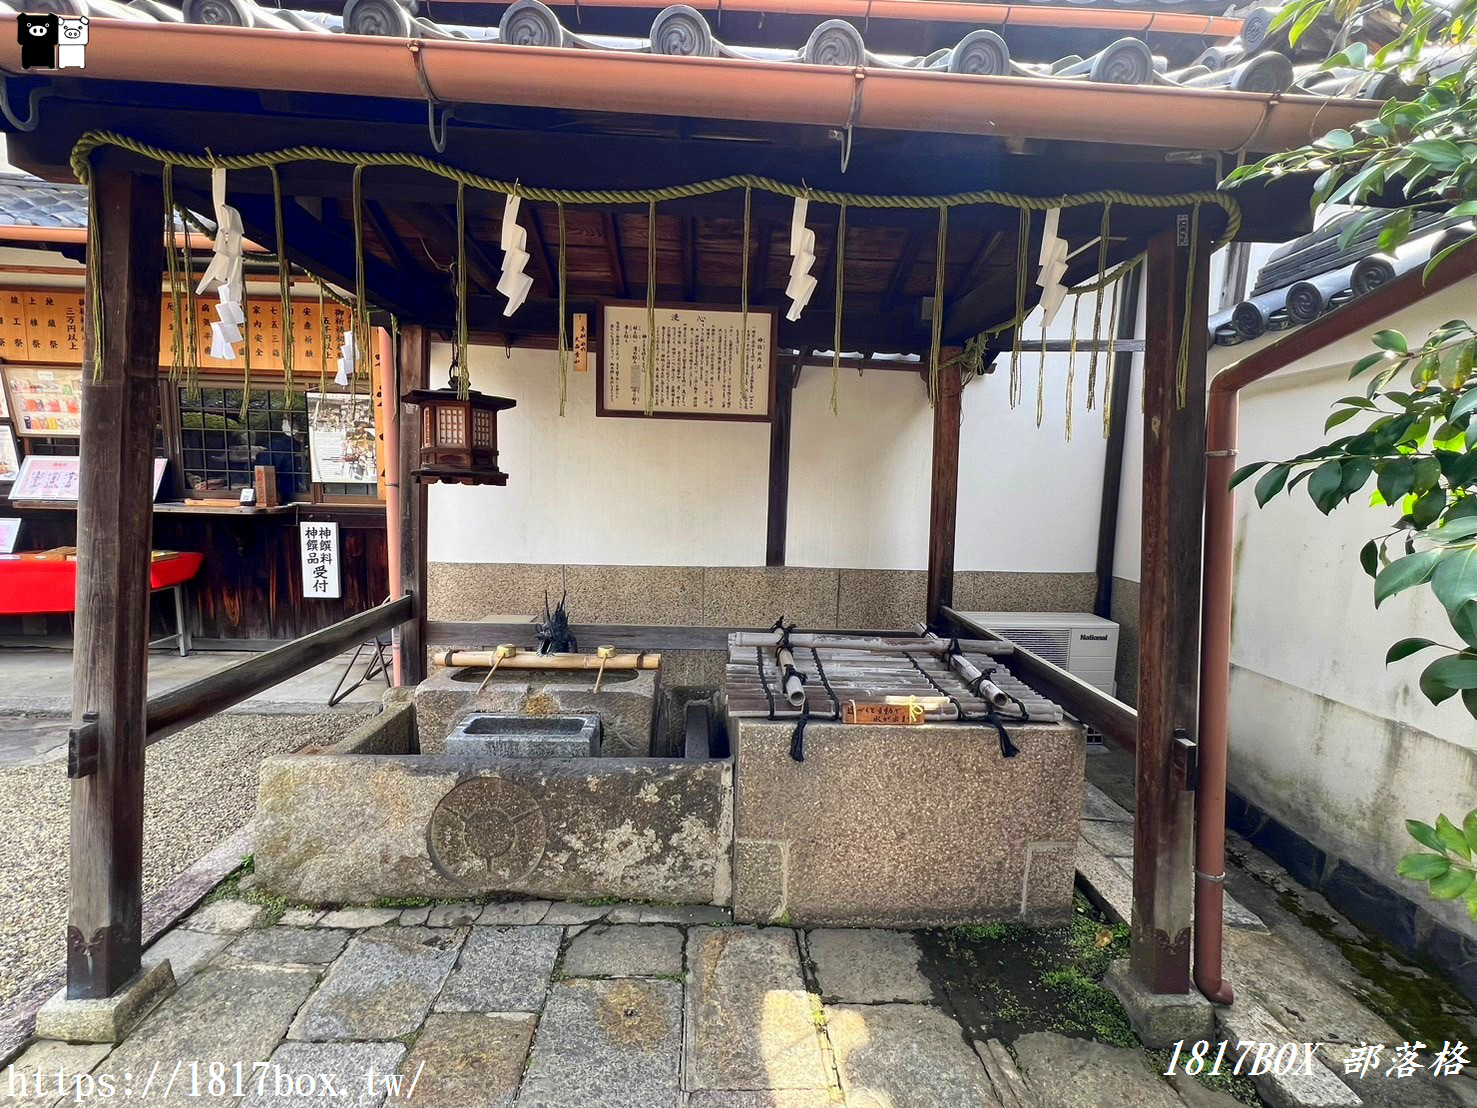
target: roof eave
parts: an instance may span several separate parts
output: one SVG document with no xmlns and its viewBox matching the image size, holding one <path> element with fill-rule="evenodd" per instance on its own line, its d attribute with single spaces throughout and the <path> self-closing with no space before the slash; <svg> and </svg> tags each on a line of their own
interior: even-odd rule
<svg viewBox="0 0 1477 1108">
<path fill-rule="evenodd" d="M 341 35 L 307 35 L 274 30 L 99 20 L 94 23 L 85 76 L 93 79 L 193 85 L 206 78 L 212 86 L 424 101 L 427 86 L 440 101 L 774 123 L 1108 143 L 1175 149 L 1267 151 L 1289 149 L 1377 114 L 1379 102 L 1168 87 L 757 62 L 740 60 Z M 3 68 L 20 75 L 16 45 Z M 188 57 L 189 66 L 161 66 L 164 57 Z"/>
</svg>

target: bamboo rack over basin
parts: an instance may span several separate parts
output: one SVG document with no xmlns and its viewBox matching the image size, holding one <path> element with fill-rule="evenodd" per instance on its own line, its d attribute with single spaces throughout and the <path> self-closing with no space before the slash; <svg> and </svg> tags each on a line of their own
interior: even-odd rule
<svg viewBox="0 0 1477 1108">
<path fill-rule="evenodd" d="M 619 654 L 603 659 L 593 654 L 556 654 L 542 655 L 532 651 L 519 651 L 498 661 L 495 651 L 479 650 L 447 650 L 433 653 L 432 659 L 435 664 L 451 668 L 491 668 L 495 662 L 499 670 L 519 669 L 524 670 L 654 670 L 660 668 L 661 654 Z"/>
</svg>

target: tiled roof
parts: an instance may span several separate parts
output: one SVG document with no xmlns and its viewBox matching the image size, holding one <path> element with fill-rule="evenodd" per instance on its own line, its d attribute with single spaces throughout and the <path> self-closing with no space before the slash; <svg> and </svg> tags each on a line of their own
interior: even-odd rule
<svg viewBox="0 0 1477 1108">
<path fill-rule="evenodd" d="M 1345 247 L 1338 241 L 1350 222 L 1365 214 L 1361 209 L 1336 217 L 1309 234 L 1282 245 L 1267 259 L 1247 300 L 1210 317 L 1212 340 L 1218 345 L 1233 345 L 1260 337 L 1265 333 L 1305 324 L 1359 296 L 1365 295 L 1397 276 L 1426 263 L 1433 255 L 1473 233 L 1472 224 L 1429 213 L 1416 215 L 1411 236 L 1391 253 L 1380 250 L 1379 233 L 1396 212 L 1366 224 Z"/>
<path fill-rule="evenodd" d="M 1253 8 L 1246 14 L 1241 36 L 1232 42 L 1208 47 L 1188 64 L 1172 65 L 1143 39 L 1125 35 L 1092 54 L 1042 59 L 1017 56 L 1010 43 L 1014 35 L 983 27 L 965 33 L 952 45 L 921 56 L 873 52 L 860 28 L 842 19 L 818 20 L 806 39 L 785 49 L 720 40 L 707 16 L 684 4 L 660 9 L 644 38 L 589 33 L 594 17 L 581 15 L 578 30 L 565 26 L 556 11 L 537 0 L 517 0 L 505 9 L 496 25 L 441 24 L 430 19 L 414 0 L 347 0 L 342 15 L 260 6 L 252 0 L 185 0 L 181 9 L 157 0 L 0 0 L 0 7 L 16 11 L 41 9 L 100 18 L 227 25 L 311 33 L 466 40 L 519 46 L 738 58 L 761 62 L 870 67 L 1127 84 L 1154 84 L 1268 93 L 1292 90 L 1332 96 L 1381 96 L 1382 90 L 1367 73 L 1328 73 L 1313 65 L 1298 65 L 1272 47 L 1268 35 L 1273 8 Z M 1101 7 L 1154 8 L 1197 6 L 1194 0 L 1137 0 L 1121 5 L 1110 0 Z M 457 11 L 481 9 L 459 4 Z"/>
<path fill-rule="evenodd" d="M 0 174 L 0 225 L 54 228 L 87 228 L 87 204 L 85 187 L 78 185 L 56 184 L 38 180 L 27 175 Z"/>
</svg>

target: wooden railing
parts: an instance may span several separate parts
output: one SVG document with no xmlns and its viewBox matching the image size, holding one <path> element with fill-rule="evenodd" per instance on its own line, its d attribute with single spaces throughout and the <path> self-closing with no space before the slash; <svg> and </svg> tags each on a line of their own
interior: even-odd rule
<svg viewBox="0 0 1477 1108">
<path fill-rule="evenodd" d="M 147 700 L 145 745 L 150 745 L 303 672 L 415 617 L 415 596 L 405 595 L 203 678 Z M 74 778 L 91 777 L 97 770 L 99 729 L 95 718 L 85 718 L 70 734 L 68 776 Z"/>
<path fill-rule="evenodd" d="M 1044 658 L 1016 644 L 1008 663 L 1011 673 L 1053 700 L 1078 719 L 1129 751 L 1135 750 L 1138 727 L 1138 715 L 1134 708 L 1112 697 Z M 974 637 L 1004 640 L 990 629 L 947 606 L 941 612 L 954 630 Z"/>
</svg>

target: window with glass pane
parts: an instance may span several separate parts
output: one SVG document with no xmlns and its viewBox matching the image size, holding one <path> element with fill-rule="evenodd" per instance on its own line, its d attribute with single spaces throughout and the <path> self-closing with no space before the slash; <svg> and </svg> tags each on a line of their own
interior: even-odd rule
<svg viewBox="0 0 1477 1108">
<path fill-rule="evenodd" d="M 276 468 L 280 495 L 285 499 L 305 499 L 312 489 L 307 444 L 307 413 L 305 395 L 264 389 L 251 389 L 243 419 L 241 389 L 202 388 L 193 400 L 183 388 L 179 393 L 183 463 L 186 487 L 194 495 L 230 495 L 231 491 L 253 486 L 255 466 L 268 464 Z"/>
</svg>

